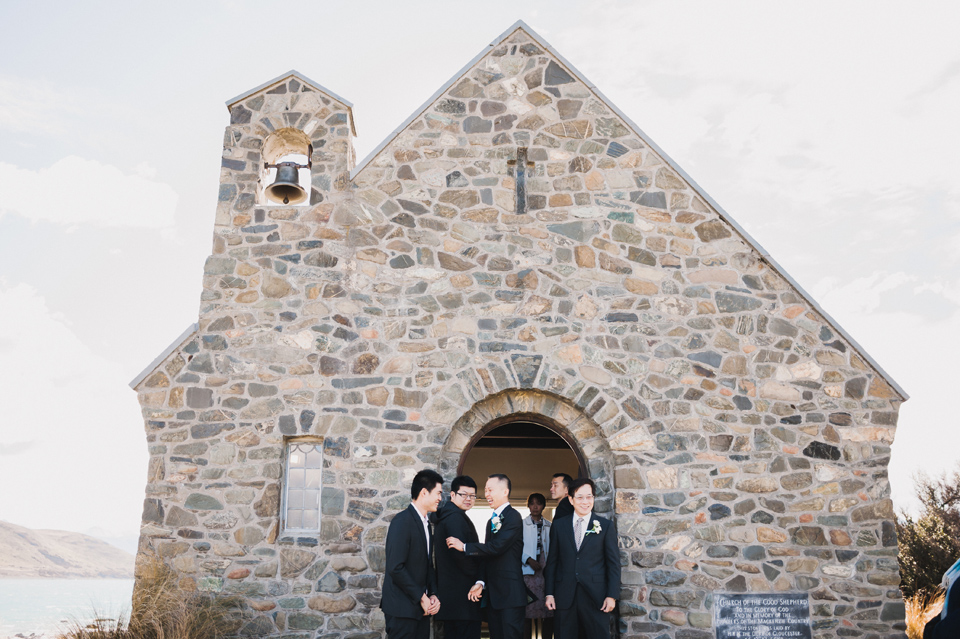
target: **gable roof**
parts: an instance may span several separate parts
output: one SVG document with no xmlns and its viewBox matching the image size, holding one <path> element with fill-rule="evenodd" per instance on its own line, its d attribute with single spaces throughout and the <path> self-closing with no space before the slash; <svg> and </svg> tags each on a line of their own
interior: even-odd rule
<svg viewBox="0 0 960 639">
<path fill-rule="evenodd" d="M 290 71 L 245 92 L 226 101 L 226 107 L 230 110 L 236 104 L 264 90 L 293 78 L 319 92 L 323 93 L 329 97 L 341 103 L 349 112 L 351 131 L 353 136 L 357 136 L 353 111 L 353 104 L 332 91 L 295 70 Z"/>
<path fill-rule="evenodd" d="M 569 73 L 586 87 L 613 112 L 705 201 L 749 245 L 757 252 L 772 269 L 792 286 L 804 299 L 894 390 L 905 401 L 910 396 L 817 301 L 777 263 L 767 250 L 744 229 L 679 165 L 575 67 L 523 21 L 519 20 L 506 30 L 458 71 L 391 133 L 350 172 L 351 181 L 361 172 L 413 122 L 492 50 L 501 44 L 517 31 L 521 30 L 555 58 Z M 352 107 L 352 103 L 296 71 L 291 71 L 226 101 L 228 110 L 234 105 L 263 90 L 293 77 L 343 104 L 348 109 L 352 133 L 356 135 Z M 170 355 L 198 330 L 198 324 L 194 323 L 129 383 L 134 389 Z"/>
<path fill-rule="evenodd" d="M 490 52 L 504 42 L 517 31 L 521 30 L 555 58 L 575 78 L 587 88 L 614 113 L 706 202 L 711 206 L 724 221 L 732 227 L 735 232 L 763 258 L 776 273 L 786 280 L 823 319 L 852 346 L 855 351 L 906 401 L 910 396 L 815 299 L 779 265 L 766 249 L 756 240 L 674 160 L 622 111 L 607 98 L 599 89 L 537 33 L 522 20 L 518 20 L 480 52 L 458 71 L 391 133 L 351 171 L 350 178 L 354 179 L 389 145 L 411 124 Z"/>
</svg>

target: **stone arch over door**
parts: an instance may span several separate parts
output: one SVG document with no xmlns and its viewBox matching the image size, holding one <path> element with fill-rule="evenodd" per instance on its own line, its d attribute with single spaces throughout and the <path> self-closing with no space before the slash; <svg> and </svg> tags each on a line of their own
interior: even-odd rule
<svg viewBox="0 0 960 639">
<path fill-rule="evenodd" d="M 610 446 L 600 427 L 578 407 L 566 398 L 539 389 L 508 389 L 490 395 L 471 406 L 453 425 L 441 451 L 440 468 L 447 482 L 455 476 L 465 452 L 487 432 L 511 419 L 524 419 L 534 422 L 552 430 L 565 440 L 583 461 L 589 477 L 597 483 L 598 490 L 597 511 L 614 515 L 614 459 Z"/>
</svg>

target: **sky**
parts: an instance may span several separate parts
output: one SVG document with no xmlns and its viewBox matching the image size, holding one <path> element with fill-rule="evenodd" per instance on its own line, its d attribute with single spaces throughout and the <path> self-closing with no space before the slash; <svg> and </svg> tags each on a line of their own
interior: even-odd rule
<svg viewBox="0 0 960 639">
<path fill-rule="evenodd" d="M 912 397 L 902 408 L 889 471 L 896 506 L 913 508 L 913 476 L 956 469 L 960 440 L 955 415 L 955 367 L 960 349 L 960 44 L 960 5 L 952 2 L 676 2 L 644 1 L 278 2 L 222 0 L 190 3 L 8 2 L 0 4 L 0 150 L 0 452 L 0 519 L 29 527 L 94 532 L 132 549 L 139 525 L 148 456 L 139 405 L 128 383 L 197 318 L 203 264 L 211 246 L 227 100 L 293 68 L 354 103 L 357 157 L 363 158 L 455 73 L 519 18 L 525 21 L 600 89 L 760 243 Z"/>
</svg>

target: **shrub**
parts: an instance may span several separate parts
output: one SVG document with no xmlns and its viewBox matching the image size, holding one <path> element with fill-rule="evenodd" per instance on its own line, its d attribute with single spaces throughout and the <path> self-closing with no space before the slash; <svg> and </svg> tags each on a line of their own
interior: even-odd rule
<svg viewBox="0 0 960 639">
<path fill-rule="evenodd" d="M 915 490 L 921 505 L 920 515 L 915 519 L 908 514 L 901 512 L 896 521 L 899 549 L 899 561 L 901 576 L 901 590 L 907 599 L 922 593 L 929 598 L 934 596 L 939 589 L 943 575 L 960 556 L 960 471 L 955 470 L 951 476 L 944 474 L 933 480 L 922 474 L 915 481 Z"/>
<path fill-rule="evenodd" d="M 61 635 L 59 639 L 219 639 L 227 635 L 235 634 L 240 624 L 240 599 L 236 597 L 184 591 L 177 585 L 175 572 L 158 559 L 151 559 L 138 566 L 136 586 L 134 590 L 129 619 L 109 619 L 97 618 L 93 623 L 85 625 L 77 623 Z"/>
<path fill-rule="evenodd" d="M 944 591 L 940 591 L 932 595 L 924 591 L 919 592 L 912 596 L 905 598 L 907 633 L 909 639 L 922 639 L 923 630 L 927 622 L 940 613 L 944 600 Z"/>
</svg>

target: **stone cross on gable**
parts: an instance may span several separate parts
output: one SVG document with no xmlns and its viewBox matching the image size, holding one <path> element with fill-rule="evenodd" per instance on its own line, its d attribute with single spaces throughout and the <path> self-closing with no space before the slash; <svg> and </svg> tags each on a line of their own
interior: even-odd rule
<svg viewBox="0 0 960 639">
<path fill-rule="evenodd" d="M 527 153 L 528 149 L 525 147 L 519 147 L 517 153 L 517 159 L 508 161 L 509 166 L 514 167 L 516 196 L 516 214 L 526 214 L 526 183 L 527 169 L 531 169 L 535 166 L 534 162 L 527 160 Z"/>
</svg>

